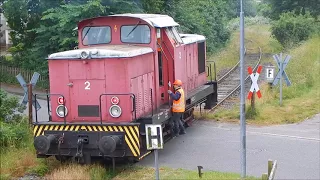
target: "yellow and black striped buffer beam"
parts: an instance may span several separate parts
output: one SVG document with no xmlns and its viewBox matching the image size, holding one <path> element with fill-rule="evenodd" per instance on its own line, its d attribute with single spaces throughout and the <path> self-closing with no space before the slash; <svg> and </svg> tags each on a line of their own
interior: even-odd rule
<svg viewBox="0 0 320 180">
<path fill-rule="evenodd" d="M 124 126 L 114 125 L 116 126 L 108 125 L 34 125 L 33 128 L 33 132 L 35 137 L 37 136 L 44 135 L 44 131 L 77 131 L 81 130 L 97 132 L 99 131 L 108 132 L 124 132 L 125 134 L 125 140 L 133 155 L 136 156 L 140 156 L 140 152 L 139 133 L 139 127 L 137 126 Z"/>
</svg>

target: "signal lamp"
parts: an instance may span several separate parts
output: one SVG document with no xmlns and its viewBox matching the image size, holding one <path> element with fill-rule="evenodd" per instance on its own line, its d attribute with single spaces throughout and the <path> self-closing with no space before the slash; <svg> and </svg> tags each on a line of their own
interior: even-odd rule
<svg viewBox="0 0 320 180">
<path fill-rule="evenodd" d="M 58 99 L 58 104 L 60 104 L 60 105 L 64 103 L 65 102 L 63 97 L 61 95 Z"/>
<path fill-rule="evenodd" d="M 114 105 L 119 103 L 119 98 L 115 96 L 111 98 L 111 103 L 114 104 Z"/>
</svg>

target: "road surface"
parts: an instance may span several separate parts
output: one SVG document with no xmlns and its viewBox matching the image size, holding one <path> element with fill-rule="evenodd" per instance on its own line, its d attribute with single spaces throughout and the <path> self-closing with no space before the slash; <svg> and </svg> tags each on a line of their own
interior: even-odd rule
<svg viewBox="0 0 320 180">
<path fill-rule="evenodd" d="M 247 126 L 247 175 L 259 177 L 264 173 L 267 173 L 267 165 L 268 159 L 277 160 L 278 164 L 275 179 L 320 179 L 320 139 L 319 135 L 320 125 L 320 113 L 314 117 L 299 124 L 284 125 L 265 127 L 259 127 Z M 193 126 L 187 129 L 187 134 L 183 136 L 178 137 L 164 145 L 164 149 L 159 151 L 159 158 L 160 166 L 166 166 L 174 168 L 183 168 L 196 170 L 199 165 L 203 166 L 203 171 L 208 170 L 241 173 L 240 156 L 240 125 L 213 122 L 207 121 L 197 121 Z M 136 164 L 146 166 L 154 166 L 154 155 L 151 154 L 143 160 Z"/>
</svg>

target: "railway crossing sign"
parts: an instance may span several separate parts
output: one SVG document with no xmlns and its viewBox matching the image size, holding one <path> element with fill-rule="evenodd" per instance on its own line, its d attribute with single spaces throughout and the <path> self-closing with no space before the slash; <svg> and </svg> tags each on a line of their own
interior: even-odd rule
<svg viewBox="0 0 320 180">
<path fill-rule="evenodd" d="M 24 94 L 23 100 L 22 100 L 21 104 L 25 106 L 28 102 L 28 88 L 26 83 L 21 74 L 19 73 L 16 77 L 23 89 L 25 93 Z M 30 81 L 30 84 L 32 84 L 32 89 L 34 88 L 39 78 L 40 74 L 36 72 L 35 72 L 32 77 Z M 35 101 L 35 98 L 33 94 L 32 98 L 32 102 L 33 100 L 32 104 L 35 108 L 38 111 L 41 107 L 38 101 Z"/>
<path fill-rule="evenodd" d="M 282 52 L 280 55 L 280 60 L 279 57 L 277 54 L 273 56 L 273 57 L 276 62 L 278 66 L 279 70 L 277 74 L 275 79 L 274 80 L 272 85 L 274 86 L 277 85 L 277 84 L 281 78 L 283 76 L 286 82 L 287 86 L 291 86 L 291 83 L 285 71 L 286 66 L 287 66 L 289 61 L 290 61 L 291 56 L 287 55 L 285 59 L 284 60 L 283 62 L 282 59 Z"/>
<path fill-rule="evenodd" d="M 251 99 L 252 96 L 254 91 L 256 91 L 259 98 L 263 97 L 262 96 L 258 85 L 257 82 L 258 79 L 261 71 L 262 70 L 262 66 L 259 66 L 257 70 L 257 74 L 256 72 L 254 76 L 253 71 L 251 67 L 249 65 L 248 70 L 249 74 L 252 81 L 252 83 L 249 94 L 248 95 L 248 99 Z"/>
<path fill-rule="evenodd" d="M 286 82 L 287 86 L 291 86 L 291 83 L 285 71 L 286 66 L 287 66 L 289 61 L 290 61 L 291 56 L 287 55 L 283 62 L 282 59 L 282 53 L 280 53 L 280 59 L 279 56 L 277 54 L 273 56 L 273 57 L 276 62 L 278 66 L 279 70 L 272 84 L 274 86 L 278 84 L 278 83 L 280 79 L 280 105 L 282 105 L 282 78 L 283 76 Z"/>
<path fill-rule="evenodd" d="M 162 133 L 162 129 L 161 125 L 157 125 L 151 124 L 150 125 L 146 125 L 146 140 L 147 148 L 148 150 L 157 149 L 163 149 L 163 142 Z"/>
</svg>

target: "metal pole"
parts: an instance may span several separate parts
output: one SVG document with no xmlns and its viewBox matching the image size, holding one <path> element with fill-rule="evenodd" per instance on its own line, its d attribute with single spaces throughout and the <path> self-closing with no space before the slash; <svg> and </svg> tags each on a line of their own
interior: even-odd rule
<svg viewBox="0 0 320 180">
<path fill-rule="evenodd" d="M 28 101 L 29 115 L 29 125 L 31 125 L 33 120 L 32 109 L 32 102 L 33 104 L 32 99 L 32 85 L 31 83 L 27 85 L 28 87 Z"/>
<path fill-rule="evenodd" d="M 282 76 L 280 76 L 280 106 L 282 106 Z M 280 71 L 282 74 L 283 66 L 282 53 L 280 53 Z"/>
<path fill-rule="evenodd" d="M 155 152 L 155 162 L 156 176 L 156 180 L 159 180 L 159 174 L 158 159 L 158 149 L 155 149 L 154 154 Z"/>
<path fill-rule="evenodd" d="M 241 152 L 240 157 L 241 155 L 241 178 L 247 177 L 246 176 L 246 133 L 245 114 L 245 104 L 244 79 L 245 81 L 244 72 L 244 21 L 243 4 L 242 0 L 240 0 L 241 11 L 240 12 L 240 82 L 241 86 L 240 109 L 240 122 L 241 128 L 240 132 Z"/>
</svg>

